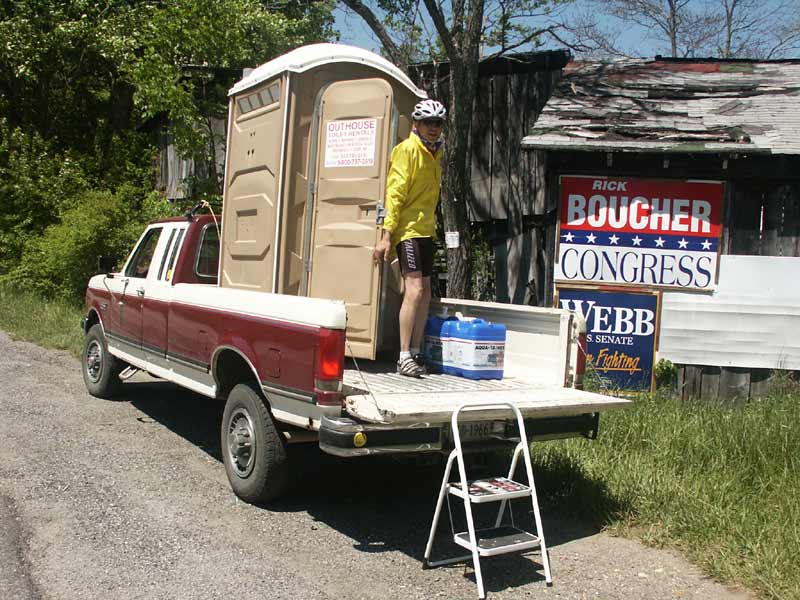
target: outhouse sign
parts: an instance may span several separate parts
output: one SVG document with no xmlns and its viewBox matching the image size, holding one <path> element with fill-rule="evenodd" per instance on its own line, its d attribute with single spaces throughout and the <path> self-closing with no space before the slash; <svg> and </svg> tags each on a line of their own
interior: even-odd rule
<svg viewBox="0 0 800 600">
<path fill-rule="evenodd" d="M 557 282 L 603 284 L 618 284 L 693 290 L 713 290 L 716 283 L 722 222 L 724 186 L 722 182 L 708 181 L 572 176 L 561 176 L 560 183 L 559 229 L 554 277 Z"/>
<path fill-rule="evenodd" d="M 376 118 L 364 118 L 362 119 L 337 120 L 326 122 L 325 151 L 325 168 L 358 167 L 373 166 L 375 162 L 376 139 L 378 126 Z"/>
</svg>

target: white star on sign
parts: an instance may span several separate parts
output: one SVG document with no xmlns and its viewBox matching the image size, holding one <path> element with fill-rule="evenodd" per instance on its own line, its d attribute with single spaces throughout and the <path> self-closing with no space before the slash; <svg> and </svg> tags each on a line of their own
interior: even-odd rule
<svg viewBox="0 0 800 600">
<path fill-rule="evenodd" d="M 574 237 L 571 233 L 572 232 L 568 232 L 568 233 L 561 237 L 564 237 L 566 242 L 572 242 Z"/>
<path fill-rule="evenodd" d="M 587 236 L 587 242 L 593 244 L 595 243 L 596 237 L 593 233 Z"/>
<path fill-rule="evenodd" d="M 660 237 L 654 241 L 657 247 L 663 248 L 665 240 L 662 238 Z"/>
<path fill-rule="evenodd" d="M 710 242 L 707 240 L 705 240 L 702 244 L 703 251 L 704 250 L 709 250 L 711 247 L 711 242 Z"/>
<path fill-rule="evenodd" d="M 679 248 L 683 249 L 687 248 L 688 244 L 688 240 L 687 242 L 684 237 L 677 243 L 679 244 Z"/>
<path fill-rule="evenodd" d="M 613 235 L 609 237 L 610 244 L 615 245 L 617 244 L 619 239 L 618 236 L 614 235 Z"/>
<path fill-rule="evenodd" d="M 637 235 L 632 240 L 634 246 L 640 246 L 641 244 L 642 239 Z"/>
</svg>

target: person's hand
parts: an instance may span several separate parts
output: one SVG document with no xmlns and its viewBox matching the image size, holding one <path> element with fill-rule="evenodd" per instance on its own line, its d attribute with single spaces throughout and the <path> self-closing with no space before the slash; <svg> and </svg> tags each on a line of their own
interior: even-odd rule
<svg viewBox="0 0 800 600">
<path fill-rule="evenodd" d="M 391 240 L 387 237 L 382 237 L 376 245 L 373 251 L 373 262 L 378 265 L 381 261 L 385 262 L 389 262 L 391 250 Z"/>
</svg>

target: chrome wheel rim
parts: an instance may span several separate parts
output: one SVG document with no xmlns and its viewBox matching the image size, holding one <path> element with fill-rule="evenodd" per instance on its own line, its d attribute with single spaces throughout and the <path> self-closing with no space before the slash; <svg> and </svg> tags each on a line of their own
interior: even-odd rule
<svg viewBox="0 0 800 600">
<path fill-rule="evenodd" d="M 240 407 L 235 410 L 229 419 L 227 446 L 230 462 L 239 478 L 245 478 L 249 476 L 253 469 L 255 461 L 256 442 L 252 418 L 246 409 Z"/>
<path fill-rule="evenodd" d="M 87 347 L 85 357 L 85 367 L 87 375 L 92 383 L 97 383 L 102 375 L 103 351 L 101 344 L 96 340 L 92 340 Z"/>
</svg>

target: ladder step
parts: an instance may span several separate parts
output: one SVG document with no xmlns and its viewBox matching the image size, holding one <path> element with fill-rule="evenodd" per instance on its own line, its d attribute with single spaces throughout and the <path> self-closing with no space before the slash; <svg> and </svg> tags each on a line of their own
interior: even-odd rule
<svg viewBox="0 0 800 600">
<path fill-rule="evenodd" d="M 476 503 L 494 502 L 531 496 L 531 489 L 529 486 L 516 482 L 505 477 L 493 477 L 491 478 L 468 481 L 469 499 L 471 503 Z M 465 498 L 460 481 L 448 484 L 448 490 L 450 494 L 463 498 Z"/>
<path fill-rule="evenodd" d="M 540 543 L 539 537 L 523 530 L 509 526 L 475 530 L 479 556 L 484 557 L 522 551 L 538 547 Z M 462 532 L 454 535 L 454 542 L 460 546 L 471 550 L 469 532 Z"/>
</svg>

